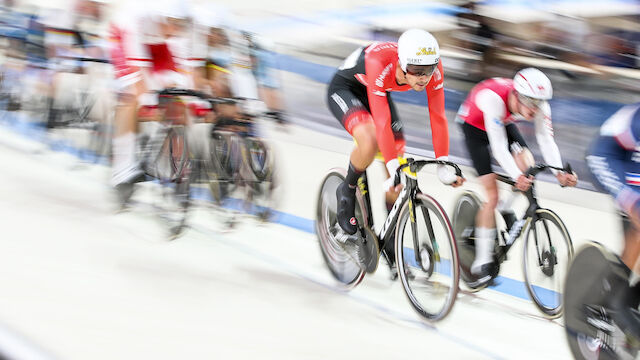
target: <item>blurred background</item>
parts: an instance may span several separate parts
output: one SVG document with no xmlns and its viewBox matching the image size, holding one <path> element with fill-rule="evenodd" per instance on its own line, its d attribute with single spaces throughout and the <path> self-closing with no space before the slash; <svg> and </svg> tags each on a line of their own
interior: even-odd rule
<svg viewBox="0 0 640 360">
<path fill-rule="evenodd" d="M 416 321 L 398 287 L 381 274 L 352 298 L 334 287 L 318 250 L 313 221 L 319 183 L 326 168 L 345 165 L 352 140 L 325 105 L 327 84 L 342 61 L 357 48 L 375 41 L 395 41 L 407 28 L 421 28 L 433 33 L 440 43 L 445 80 L 445 97 L 453 160 L 466 166 L 470 163 L 461 132 L 454 119 L 459 106 L 475 83 L 493 76 L 512 78 L 518 69 L 533 66 L 548 74 L 555 92 L 551 105 L 555 137 L 563 158 L 579 174 L 579 188 L 594 190 L 583 156 L 602 123 L 622 105 L 640 101 L 640 0 L 490 0 L 484 1 L 300 0 L 185 1 L 179 13 L 165 15 L 179 20 L 180 38 L 206 61 L 205 82 L 192 85 L 216 98 L 240 97 L 246 100 L 227 111 L 202 101 L 187 104 L 189 120 L 193 123 L 189 151 L 201 146 L 228 163 L 247 161 L 253 173 L 227 179 L 219 176 L 233 168 L 220 168 L 194 179 L 195 200 L 208 200 L 207 205 L 191 208 L 187 237 L 163 247 L 166 221 L 151 221 L 152 206 L 114 216 L 111 174 L 106 166 L 88 166 L 79 171 L 49 153 L 50 148 L 75 155 L 74 160 L 110 165 L 119 88 L 112 63 L 113 24 L 122 24 L 162 0 L 0 0 L 0 140 L 3 172 L 0 178 L 0 217 L 4 222 L 0 268 L 1 275 L 0 320 L 64 354 L 65 345 L 75 347 L 68 359 L 99 353 L 105 358 L 217 358 L 219 354 L 204 356 L 198 350 L 210 351 L 212 340 L 236 359 L 286 354 L 291 358 L 325 358 L 352 348 L 355 341 L 342 333 L 359 334 L 358 340 L 373 342 L 360 357 L 398 356 L 395 348 L 379 346 L 380 320 L 395 337 L 388 343 L 416 338 L 403 344 L 419 355 L 424 351 L 425 333 L 471 353 L 457 358 L 543 358 L 542 343 L 547 358 L 568 358 L 561 327 L 554 322 L 532 318 L 526 294 L 509 297 L 512 319 L 524 323 L 511 326 L 512 338 L 497 345 L 495 333 L 504 333 L 505 322 L 495 320 L 505 309 L 490 296 L 479 313 L 476 296 L 456 309 L 464 314 L 436 331 Z M 620 223 L 608 196 L 578 189 L 557 189 L 556 182 L 538 187 L 578 241 L 597 238 L 620 248 Z M 408 154 L 433 157 L 426 94 L 411 92 L 393 94 L 403 122 Z M 248 147 L 249 158 L 237 154 L 238 143 L 219 138 L 208 148 L 208 139 L 225 113 L 263 123 L 285 150 L 273 156 L 261 130 L 233 122 L 226 130 L 256 139 Z M 255 207 L 260 221 L 275 219 L 263 209 L 274 209 L 281 226 L 259 227 L 251 221 L 242 231 L 227 236 L 234 217 L 219 208 L 248 212 Z M 17 132 L 48 147 L 31 153 L 13 145 Z M 532 124 L 518 123 L 536 158 L 541 161 Z M 432 187 L 448 210 L 457 190 Z M 145 144 L 156 131 L 150 121 L 140 125 L 139 143 Z M 491 331 L 469 326 L 468 318 L 482 317 Z M 138 111 L 138 119 L 152 118 L 157 109 L 150 105 Z M 199 340 L 191 355 L 186 357 L 184 341 Z M 186 63 L 181 71 L 194 74 L 198 65 Z M 517 263 L 504 276 L 521 273 Z M 144 205 L 155 202 L 143 196 L 135 199 Z M 531 341 L 531 336 L 548 337 L 548 341 Z M 336 331 L 337 322 L 353 327 Z M 306 345 L 322 342 L 317 351 Z M 223 230 L 208 227 L 219 221 Z M 211 211 L 211 199 L 221 206 Z M 466 187 L 481 189 L 470 180 Z M 257 347 L 246 346 L 249 337 Z M 310 331 L 312 340 L 301 338 Z"/>
</svg>

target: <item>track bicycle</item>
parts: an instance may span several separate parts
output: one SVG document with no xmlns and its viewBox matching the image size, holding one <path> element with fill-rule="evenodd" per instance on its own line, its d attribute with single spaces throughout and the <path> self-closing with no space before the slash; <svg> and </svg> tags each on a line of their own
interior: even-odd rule
<svg viewBox="0 0 640 360">
<path fill-rule="evenodd" d="M 103 159 L 109 164 L 111 157 L 111 142 L 113 135 L 113 112 L 108 89 L 100 88 L 98 92 L 89 88 L 94 82 L 91 74 L 80 72 L 82 73 L 68 73 L 67 75 L 79 78 L 86 83 L 81 86 L 74 86 L 65 96 L 71 98 L 64 104 L 58 104 L 54 100 L 48 104 L 49 108 L 45 112 L 47 129 L 76 129 L 89 131 L 88 154 L 95 161 Z M 94 58 L 79 57 L 73 59 L 84 66 L 93 65 L 97 66 L 110 64 L 109 60 Z"/>
<path fill-rule="evenodd" d="M 208 95 L 193 90 L 173 88 L 168 88 L 158 92 L 158 108 L 161 120 L 153 122 L 158 124 L 153 132 L 144 136 L 140 141 L 139 160 L 142 168 L 145 173 L 145 180 L 155 182 L 154 190 L 157 194 L 153 205 L 159 217 L 165 221 L 169 230 L 169 238 L 173 239 L 180 235 L 186 226 L 186 220 L 191 198 L 190 193 L 191 184 L 192 162 L 188 145 L 186 130 L 185 108 L 182 97 L 195 97 L 208 100 Z M 120 194 L 125 200 L 131 194 Z"/>
<path fill-rule="evenodd" d="M 217 122 L 211 131 L 206 162 L 202 162 L 205 175 L 210 188 L 214 204 L 230 213 L 229 208 L 240 210 L 255 215 L 260 219 L 266 222 L 270 218 L 275 199 L 274 192 L 277 185 L 274 168 L 275 164 L 274 152 L 263 139 L 255 135 L 251 128 L 256 116 L 245 114 L 241 115 L 239 119 L 225 119 Z M 234 226 L 235 222 L 234 216 L 228 216 L 225 225 L 230 228 Z M 232 195 L 236 194 L 239 189 L 241 199 L 233 199 Z M 236 103 L 243 100 L 235 99 Z"/>
<path fill-rule="evenodd" d="M 564 290 L 565 322 L 565 331 L 570 348 L 575 359 L 636 359 L 637 355 L 640 350 L 640 344 L 628 337 L 612 318 L 612 313 L 619 310 L 613 309 L 609 304 L 611 298 L 618 296 L 615 285 L 627 280 L 628 276 L 623 270 L 624 266 L 619 258 L 602 245 L 596 242 L 589 242 L 583 246 L 577 254 L 568 272 Z M 634 316 L 637 320 L 640 316 L 637 306 L 640 299 L 635 299 L 636 308 L 629 310 L 635 312 Z"/>
<path fill-rule="evenodd" d="M 498 230 L 494 255 L 494 266 L 491 273 L 492 281 L 479 287 L 478 278 L 470 270 L 475 257 L 475 219 L 482 203 L 477 194 L 472 191 L 465 191 L 456 202 L 453 212 L 453 225 L 460 256 L 461 275 L 464 283 L 473 291 L 479 290 L 494 282 L 499 273 L 500 264 L 506 260 L 509 251 L 517 239 L 524 235 L 522 267 L 527 291 L 537 308 L 547 317 L 556 318 L 562 315 L 562 300 L 561 295 L 564 278 L 574 252 L 572 241 L 567 228 L 558 215 L 551 210 L 540 207 L 535 192 L 535 183 L 524 194 L 530 205 L 519 220 L 511 210 L 499 212 L 507 227 Z M 526 175 L 536 176 L 541 172 L 548 169 L 571 172 L 569 164 L 565 169 L 543 164 L 529 168 Z M 497 174 L 497 180 L 514 187 L 516 182 L 506 175 Z"/>
<path fill-rule="evenodd" d="M 322 182 L 317 204 L 316 229 L 323 258 L 332 275 L 345 289 L 351 289 L 358 285 L 367 273 L 375 273 L 380 255 L 385 257 L 390 268 L 394 262 L 405 293 L 413 308 L 425 322 L 433 322 L 443 319 L 450 311 L 457 295 L 459 276 L 458 255 L 453 229 L 446 213 L 437 200 L 420 190 L 416 173 L 427 165 L 444 165 L 453 167 L 458 176 L 462 176 L 460 168 L 452 162 L 437 160 L 415 160 L 403 159 L 394 177 L 396 185 L 400 181 L 404 187 L 379 231 L 375 233 L 366 171 L 358 180 L 356 191 L 356 216 L 359 226 L 358 232 L 349 239 L 337 223 L 337 209 L 336 188 L 344 181 L 346 170 L 338 168 L 331 169 Z M 352 241 L 365 255 L 362 264 L 345 247 L 346 241 Z M 385 251 L 384 243 L 388 241 L 394 241 L 395 257 Z"/>
</svg>

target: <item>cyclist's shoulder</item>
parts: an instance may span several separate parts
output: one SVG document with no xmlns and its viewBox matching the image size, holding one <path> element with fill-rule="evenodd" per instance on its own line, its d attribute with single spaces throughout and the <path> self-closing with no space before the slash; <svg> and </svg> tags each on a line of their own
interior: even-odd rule
<svg viewBox="0 0 640 360">
<path fill-rule="evenodd" d="M 374 42 L 365 47 L 364 52 L 366 61 L 374 61 L 387 62 L 391 60 L 397 60 L 397 43 L 391 42 Z"/>
<path fill-rule="evenodd" d="M 482 81 L 477 84 L 474 88 L 482 89 L 487 88 L 492 90 L 495 92 L 499 92 L 513 89 L 514 84 L 512 79 L 508 78 L 498 77 L 492 77 L 494 78 L 489 78 Z"/>
<path fill-rule="evenodd" d="M 624 106 L 611 116 L 603 125 L 600 130 L 600 136 L 612 136 L 616 138 L 618 144 L 627 150 L 634 150 L 640 147 L 640 103 L 637 103 Z"/>
</svg>

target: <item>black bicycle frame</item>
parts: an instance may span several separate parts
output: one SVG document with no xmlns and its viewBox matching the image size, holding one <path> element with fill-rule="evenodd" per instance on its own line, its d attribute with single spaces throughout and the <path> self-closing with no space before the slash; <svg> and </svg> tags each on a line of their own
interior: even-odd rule
<svg viewBox="0 0 640 360">
<path fill-rule="evenodd" d="M 537 210 L 540 209 L 535 193 L 535 184 L 532 184 L 530 188 L 524 194 L 528 201 L 529 205 L 523 216 L 507 228 L 508 235 L 500 234 L 500 235 L 504 241 L 504 245 L 500 245 L 498 251 L 497 258 L 500 263 L 506 259 L 509 250 L 522 233 L 528 220 L 533 224 L 538 220 Z M 497 173 L 497 180 L 505 183 L 511 186 L 515 186 L 515 182 L 509 177 Z M 539 249 L 537 229 L 533 226 L 535 244 L 537 250 Z M 540 256 L 540 252 L 536 250 L 538 259 L 540 265 L 542 265 L 542 260 Z M 543 223 L 548 234 L 549 231 L 546 223 Z M 505 217 L 501 212 L 501 216 Z M 549 236 L 546 237 L 550 240 L 551 241 Z"/>
<path fill-rule="evenodd" d="M 415 199 L 419 190 L 417 179 L 406 176 L 406 183 L 387 216 L 384 225 L 377 234 L 380 248 L 385 257 L 389 260 L 389 256 L 384 249 L 385 243 L 391 239 L 396 227 L 398 221 L 400 209 L 404 206 L 405 202 L 409 201 L 411 225 L 411 229 L 414 243 L 414 249 L 419 249 L 416 221 L 415 203 Z M 373 230 L 373 218 L 371 210 L 371 205 L 368 187 L 368 180 L 365 171 L 358 180 L 357 184 L 361 194 L 362 194 L 367 213 L 370 217 L 365 225 Z M 429 235 L 432 243 L 435 237 L 429 214 L 427 210 L 423 208 L 422 212 L 426 222 Z M 415 250 L 414 254 L 417 262 L 420 263 L 419 252 Z"/>
</svg>

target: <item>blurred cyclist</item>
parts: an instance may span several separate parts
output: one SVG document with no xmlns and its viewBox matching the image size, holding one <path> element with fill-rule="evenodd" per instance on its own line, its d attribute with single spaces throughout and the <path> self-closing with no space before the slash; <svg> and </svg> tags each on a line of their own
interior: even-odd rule
<svg viewBox="0 0 640 360">
<path fill-rule="evenodd" d="M 547 101 L 552 98 L 552 88 L 550 80 L 540 70 L 533 68 L 526 68 L 518 72 L 513 79 L 501 78 L 492 78 L 481 82 L 472 89 L 458 111 L 456 121 L 461 123 L 466 145 L 476 171 L 487 194 L 487 202 L 482 205 L 476 217 L 476 256 L 470 271 L 479 278 L 476 285 L 480 286 L 491 280 L 490 271 L 492 267 L 495 236 L 495 210 L 498 203 L 498 189 L 496 175 L 492 172 L 491 161 L 491 154 L 512 179 L 516 180 L 516 189 L 523 191 L 528 190 L 532 184 L 533 179 L 524 175 L 525 171 L 534 165 L 534 159 L 516 125 L 515 120 L 534 121 L 537 140 L 546 164 L 562 168 L 561 156 L 553 137 L 550 106 Z M 576 186 L 577 180 L 575 174 L 554 171 L 558 181 L 563 186 Z"/>
<path fill-rule="evenodd" d="M 379 149 L 382 153 L 389 174 L 394 175 L 399 165 L 398 157 L 404 154 L 405 142 L 400 121 L 389 92 L 414 90 L 421 92 L 426 90 L 435 156 L 439 159 L 447 159 L 449 151 L 449 137 L 444 105 L 443 72 L 438 43 L 430 33 L 417 29 L 411 29 L 402 34 L 397 43 L 392 42 L 376 43 L 356 50 L 346 59 L 333 78 L 328 88 L 328 102 L 330 110 L 354 139 L 356 144 L 351 154 L 347 175 L 344 182 L 337 188 L 338 210 L 338 222 L 345 234 L 355 234 L 358 228 L 354 214 L 355 204 L 355 190 L 357 181 L 360 176 L 372 162 Z M 438 176 L 443 183 L 458 187 L 464 182 L 463 178 L 457 177 L 450 168 L 442 166 L 438 169 Z M 384 183 L 387 204 L 393 204 L 398 195 L 398 188 L 392 189 L 394 176 L 390 176 Z"/>
<path fill-rule="evenodd" d="M 613 319 L 627 334 L 631 333 L 635 336 L 636 340 L 640 340 L 640 321 L 636 313 L 629 309 L 637 309 L 640 298 L 640 287 L 637 282 L 640 271 L 640 263 L 637 261 L 640 255 L 640 102 L 622 108 L 609 118 L 600 129 L 600 134 L 589 151 L 587 162 L 599 185 L 606 191 L 613 196 L 620 209 L 627 215 L 623 217 L 625 244 L 621 259 L 624 264 L 624 273 L 628 276 L 612 284 L 612 293 L 617 295 L 610 299 L 612 308 L 616 310 L 612 315 Z"/>
<path fill-rule="evenodd" d="M 187 24 L 188 10 L 186 2 L 178 0 L 162 0 L 125 3 L 110 29 L 110 39 L 112 43 L 111 57 L 119 87 L 118 102 L 115 118 L 115 136 L 113 142 L 113 172 L 112 183 L 120 193 L 120 199 L 124 204 L 131 194 L 134 183 L 143 179 L 143 173 L 136 160 L 137 109 L 141 105 L 156 105 L 157 99 L 147 92 L 169 87 L 191 88 L 194 82 L 189 71 L 190 62 L 192 58 L 190 40 L 184 33 Z"/>
</svg>

